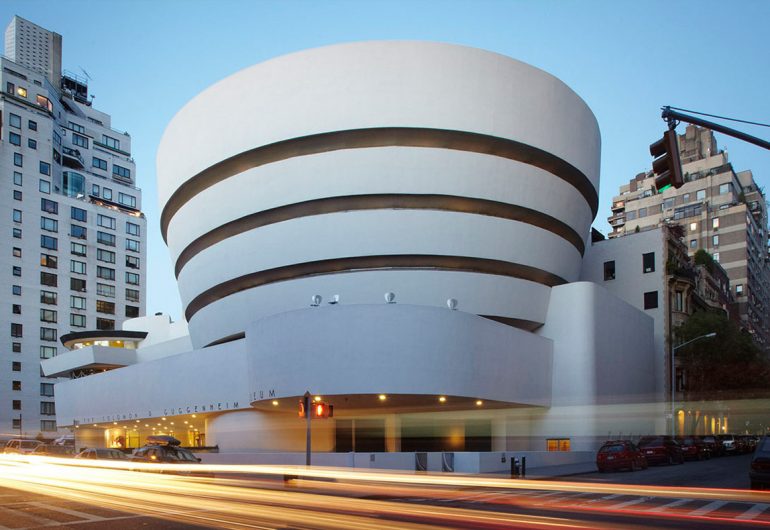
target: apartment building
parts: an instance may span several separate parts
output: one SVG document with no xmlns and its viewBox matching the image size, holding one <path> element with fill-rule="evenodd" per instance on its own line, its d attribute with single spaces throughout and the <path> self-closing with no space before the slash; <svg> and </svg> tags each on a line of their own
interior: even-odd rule
<svg viewBox="0 0 770 530">
<path fill-rule="evenodd" d="M 719 150 L 712 131 L 691 125 L 679 139 L 685 184 L 679 189 L 669 188 L 660 193 L 655 191 L 653 175 L 649 172 L 639 174 L 626 185 L 621 186 L 619 194 L 613 198 L 612 213 L 608 220 L 613 229 L 608 237 L 614 238 L 672 223 L 683 226 L 684 232 L 681 237 L 691 256 L 700 248 L 709 252 L 728 274 L 742 326 L 753 335 L 758 345 L 766 350 L 770 345 L 770 270 L 768 266 L 768 221 L 766 199 L 763 191 L 757 185 L 750 170 L 735 172 L 725 151 Z"/>
<path fill-rule="evenodd" d="M 61 36 L 15 16 L 5 32 L 6 55 L 0 58 L 0 226 L 0 288 L 4 294 L 0 320 L 0 437 L 51 435 L 57 430 L 53 379 L 41 376 L 40 360 L 55 357 L 63 348 L 59 341 L 63 335 L 80 330 L 113 330 L 126 319 L 145 314 L 146 268 L 146 222 L 141 210 L 141 190 L 135 187 L 136 177 L 129 134 L 113 130 L 110 116 L 92 107 L 86 80 L 67 72 L 61 73 Z"/>
</svg>

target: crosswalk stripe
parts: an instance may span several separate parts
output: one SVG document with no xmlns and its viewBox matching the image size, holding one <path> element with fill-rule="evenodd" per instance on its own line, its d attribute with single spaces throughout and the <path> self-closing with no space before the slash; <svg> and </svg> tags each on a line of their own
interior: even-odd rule
<svg viewBox="0 0 770 530">
<path fill-rule="evenodd" d="M 767 509 L 770 505 L 770 504 L 758 503 L 742 514 L 737 516 L 736 519 L 746 520 L 755 518 Z"/>
<path fill-rule="evenodd" d="M 604 496 L 594 499 L 589 500 L 588 502 L 590 503 L 604 501 L 610 500 L 624 496 L 621 494 L 612 494 L 610 495 Z"/>
<path fill-rule="evenodd" d="M 689 515 L 694 516 L 703 515 L 710 512 L 718 509 L 727 504 L 727 501 L 714 501 L 690 512 Z"/>
<path fill-rule="evenodd" d="M 618 509 L 633 505 L 642 503 L 649 499 L 646 498 L 637 498 L 639 499 L 635 499 L 619 503 L 608 507 L 610 509 Z"/>
<path fill-rule="evenodd" d="M 653 508 L 648 511 L 655 512 L 661 512 L 671 508 L 677 507 L 685 504 L 691 502 L 692 499 L 679 499 L 664 505 Z"/>
</svg>

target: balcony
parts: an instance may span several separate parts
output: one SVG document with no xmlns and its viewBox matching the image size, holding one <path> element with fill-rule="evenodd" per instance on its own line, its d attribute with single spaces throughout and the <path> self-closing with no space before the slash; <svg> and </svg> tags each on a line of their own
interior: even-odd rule
<svg viewBox="0 0 770 530">
<path fill-rule="evenodd" d="M 79 151 L 79 150 L 70 148 L 62 145 L 62 151 L 63 165 L 70 168 L 75 169 L 85 169 L 85 164 L 84 160 Z"/>
<path fill-rule="evenodd" d="M 624 209 L 625 207 L 625 201 L 616 201 L 618 202 L 614 202 L 612 206 L 612 210 L 613 212 Z"/>
</svg>

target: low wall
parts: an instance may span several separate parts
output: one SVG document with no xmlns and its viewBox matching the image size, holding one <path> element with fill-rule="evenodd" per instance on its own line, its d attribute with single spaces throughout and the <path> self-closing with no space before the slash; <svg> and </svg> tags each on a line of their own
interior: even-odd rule
<svg viewBox="0 0 770 530">
<path fill-rule="evenodd" d="M 534 478 L 540 476 L 544 477 L 594 471 L 596 453 L 592 451 L 557 452 L 535 451 L 523 451 L 507 452 L 485 452 L 425 453 L 426 471 L 439 472 L 451 469 L 457 473 L 480 474 L 486 473 L 511 474 L 511 458 L 526 458 L 527 476 Z M 312 453 L 312 464 L 318 466 L 343 467 L 370 469 L 416 470 L 416 453 L 391 452 L 387 453 L 323 453 Z M 274 465 L 304 465 L 306 454 L 301 452 L 277 453 L 240 452 L 242 453 L 202 453 L 196 454 L 204 464 L 251 464 Z"/>
</svg>

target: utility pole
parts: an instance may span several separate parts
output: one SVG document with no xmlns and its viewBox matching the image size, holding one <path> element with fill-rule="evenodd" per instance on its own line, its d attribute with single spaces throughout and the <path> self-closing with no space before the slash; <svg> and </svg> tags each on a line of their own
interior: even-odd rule
<svg viewBox="0 0 770 530">
<path fill-rule="evenodd" d="M 311 395 L 309 391 L 306 391 L 303 397 L 303 404 L 306 420 L 306 466 L 310 467 L 311 463 L 311 412 L 310 408 L 311 404 Z"/>
</svg>

